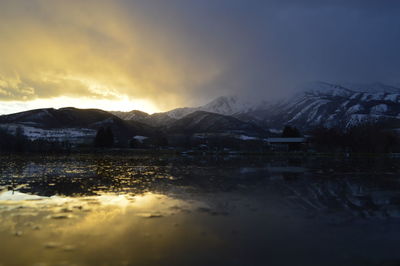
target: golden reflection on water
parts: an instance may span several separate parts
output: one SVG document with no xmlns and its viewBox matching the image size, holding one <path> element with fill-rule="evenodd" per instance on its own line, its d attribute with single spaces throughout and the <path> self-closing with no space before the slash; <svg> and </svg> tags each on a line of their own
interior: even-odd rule
<svg viewBox="0 0 400 266">
<path fill-rule="evenodd" d="M 185 238 L 193 229 L 199 232 L 191 241 L 201 237 L 201 228 L 195 229 L 184 226 L 185 214 L 189 213 L 196 208 L 205 207 L 204 203 L 193 201 L 187 202 L 164 195 L 151 193 L 140 195 L 123 195 L 103 194 L 98 196 L 82 197 L 64 197 L 58 196 L 44 197 L 16 192 L 7 191 L 0 193 L 0 265 L 129 265 L 137 265 L 133 262 L 149 263 L 156 265 L 159 260 L 175 252 L 170 249 L 175 245 L 180 245 Z M 191 226 L 202 226 L 191 222 Z"/>
<path fill-rule="evenodd" d="M 165 158 L 112 156 L 79 156 L 68 157 L 22 157 L 0 158 L 0 266 L 17 265 L 213 265 L 367 265 L 360 254 L 366 254 L 370 257 L 397 258 L 400 235 L 398 224 L 400 215 L 398 171 L 394 173 L 376 172 L 370 177 L 370 169 L 366 169 L 364 162 L 354 169 L 358 174 L 340 172 L 343 166 L 338 166 L 335 171 L 327 171 L 317 161 L 316 168 L 318 172 L 275 162 L 255 161 L 253 157 L 249 162 L 232 161 Z M 360 264 L 348 263 L 348 258 L 364 261 Z M 335 256 L 347 252 L 347 258 Z M 328 160 L 329 167 L 337 164 Z"/>
</svg>

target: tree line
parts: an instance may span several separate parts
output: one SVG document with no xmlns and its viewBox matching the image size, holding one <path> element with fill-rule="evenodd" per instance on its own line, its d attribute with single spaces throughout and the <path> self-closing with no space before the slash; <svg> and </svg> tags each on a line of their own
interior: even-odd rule
<svg viewBox="0 0 400 266">
<path fill-rule="evenodd" d="M 308 148 L 320 152 L 338 152 L 361 153 L 383 153 L 400 152 L 400 141 L 399 134 L 395 131 L 384 127 L 378 124 L 363 124 L 346 129 L 318 127 L 306 133 L 308 141 Z M 209 136 L 206 138 L 198 138 L 187 135 L 167 137 L 161 134 L 149 137 L 142 141 L 134 139 L 128 140 L 127 146 L 123 146 L 118 142 L 111 127 L 100 127 L 95 136 L 92 144 L 88 144 L 87 148 L 93 147 L 98 148 L 126 147 L 143 149 L 165 147 L 169 146 L 178 148 L 212 150 L 221 150 L 225 149 L 267 152 L 271 149 L 268 146 L 262 139 L 244 140 L 239 139 L 232 136 Z M 67 141 L 54 142 L 43 139 L 32 140 L 25 136 L 23 128 L 17 127 L 14 133 L 4 129 L 0 129 L 0 151 L 5 152 L 23 152 L 27 151 L 40 152 L 68 151 L 72 149 L 72 145 Z M 303 136 L 297 128 L 286 125 L 280 137 L 295 138 Z M 297 143 L 293 143 L 289 150 L 300 150 Z"/>
<path fill-rule="evenodd" d="M 377 124 L 364 124 L 345 129 L 320 127 L 316 128 L 310 132 L 312 145 L 317 151 L 326 152 L 342 152 L 365 153 L 381 153 L 400 152 L 400 139 L 398 133 L 390 129 L 385 128 Z"/>
<path fill-rule="evenodd" d="M 17 127 L 14 134 L 13 134 L 7 130 L 0 128 L 0 152 L 48 152 L 67 151 L 71 149 L 70 143 L 66 141 L 56 142 L 43 139 L 31 140 L 24 134 L 22 127 Z"/>
</svg>

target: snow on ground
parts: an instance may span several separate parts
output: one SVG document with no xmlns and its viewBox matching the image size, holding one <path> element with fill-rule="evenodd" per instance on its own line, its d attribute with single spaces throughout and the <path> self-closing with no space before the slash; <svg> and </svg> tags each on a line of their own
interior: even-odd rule
<svg viewBox="0 0 400 266">
<path fill-rule="evenodd" d="M 141 136 L 139 135 L 132 138 L 140 142 L 142 142 L 146 140 L 147 139 L 149 138 L 145 136 Z"/>
<path fill-rule="evenodd" d="M 244 140 L 257 140 L 259 139 L 255 137 L 251 137 L 246 135 L 241 135 L 240 134 L 239 139 Z"/>
<path fill-rule="evenodd" d="M 56 141 L 58 142 L 63 141 L 67 141 L 77 144 L 84 143 L 88 141 L 93 139 L 96 133 L 96 131 L 92 129 L 80 128 L 73 128 L 51 129 L 43 129 L 30 126 L 23 125 L 17 124 L 1 124 L 0 128 L 4 129 L 10 133 L 15 134 L 17 128 L 21 127 L 25 136 L 32 140 L 39 140 L 39 139 L 51 141 Z"/>
<path fill-rule="evenodd" d="M 271 128 L 270 127 L 269 132 L 277 134 L 280 134 L 284 131 L 281 129 L 277 129 Z"/>
</svg>

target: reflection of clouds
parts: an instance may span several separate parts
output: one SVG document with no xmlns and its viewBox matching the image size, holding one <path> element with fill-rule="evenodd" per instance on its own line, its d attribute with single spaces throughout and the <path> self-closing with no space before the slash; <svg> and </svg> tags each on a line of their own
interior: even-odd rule
<svg viewBox="0 0 400 266">
<path fill-rule="evenodd" d="M 310 210 L 337 210 L 386 217 L 399 216 L 399 196 L 395 189 L 399 185 L 391 179 L 381 178 L 365 179 L 347 175 L 343 179 L 335 178 L 340 175 L 340 169 L 333 171 L 324 171 L 325 167 L 318 163 L 307 165 L 301 162 L 295 162 L 300 166 L 293 166 L 284 161 L 249 160 L 245 161 L 233 158 L 225 161 L 201 160 L 182 158 L 129 157 L 117 156 L 104 157 L 91 155 L 67 156 L 45 156 L 37 159 L 21 160 L 26 157 L 15 157 L 0 161 L 1 178 L 0 183 L 6 189 L 13 188 L 16 192 L 7 205 L 15 205 L 14 201 L 19 197 L 29 197 L 21 192 L 38 195 L 31 197 L 52 196 L 41 198 L 35 205 L 53 204 L 57 201 L 61 204 L 83 204 L 86 208 L 96 209 L 96 205 L 105 206 L 115 206 L 121 209 L 134 209 L 147 208 L 155 211 L 143 211 L 142 217 L 158 216 L 165 210 L 154 203 L 172 202 L 171 198 L 164 200 L 158 198 L 167 191 L 173 193 L 175 197 L 185 199 L 188 193 L 192 193 L 191 198 L 197 197 L 204 201 L 204 193 L 247 191 L 268 188 L 276 194 L 291 194 L 295 199 L 290 205 Z M 355 164 L 351 168 L 360 169 L 360 175 L 366 175 L 370 170 Z M 10 197 L 10 192 L 0 194 L 0 198 Z M 277 202 L 285 202 L 287 197 L 276 198 Z M 384 169 L 376 169 L 383 173 Z M 220 214 L 227 211 L 221 209 Z"/>
<path fill-rule="evenodd" d="M 173 232 L 174 224 L 181 224 L 181 217 L 178 210 L 194 207 L 195 203 L 189 203 L 163 195 L 150 193 L 135 196 L 108 194 L 92 197 L 78 197 L 72 198 L 55 196 L 51 197 L 41 197 L 17 192 L 13 194 L 9 192 L 0 194 L 0 206 L 7 204 L 12 204 L 14 208 L 0 209 L 0 238 L 3 243 L 8 242 L 9 249 L 20 250 L 23 246 L 23 252 L 30 259 L 42 256 L 48 260 L 57 262 L 60 257 L 57 253 L 65 249 L 72 249 L 73 255 L 80 259 L 85 260 L 77 255 L 90 257 L 91 261 L 99 257 L 105 257 L 121 250 L 127 250 L 125 256 L 148 256 L 150 251 L 143 247 L 143 243 L 152 241 L 153 245 L 168 250 L 168 243 L 177 240 Z M 39 254 L 35 257 L 29 252 L 39 248 Z M 10 260 L 15 252 L 11 252 L 8 256 Z M 47 250 L 45 255 L 41 254 L 43 250 Z M 23 243 L 15 242 L 20 238 Z M 79 252 L 84 248 L 84 254 Z M 150 214 L 148 217 L 142 214 Z"/>
<path fill-rule="evenodd" d="M 10 201 L 17 202 L 29 200 L 35 200 L 44 199 L 45 197 L 23 193 L 16 191 L 6 191 L 0 193 L 0 203 L 3 201 Z"/>
<path fill-rule="evenodd" d="M 22 193 L 20 192 L 7 191 L 0 193 L 0 204 L 2 212 L 11 211 L 16 212 L 12 215 L 19 215 L 28 210 L 39 216 L 48 217 L 56 219 L 60 219 L 72 217 L 78 217 L 91 220 L 95 223 L 97 219 L 93 219 L 92 216 L 100 215 L 103 218 L 99 220 L 105 220 L 109 217 L 114 217 L 114 214 L 120 215 L 128 212 L 137 214 L 141 218 L 143 213 L 153 213 L 165 215 L 172 215 L 178 209 L 190 208 L 194 203 L 189 203 L 163 195 L 150 193 L 132 196 L 126 195 L 104 194 L 99 196 L 87 197 L 62 197 L 58 196 L 44 197 Z M 176 206 L 180 206 L 172 211 Z"/>
<path fill-rule="evenodd" d="M 194 255 L 213 253 L 218 258 L 231 244 L 238 250 L 248 249 L 249 258 L 259 247 L 273 247 L 288 235 L 281 250 L 289 254 L 287 247 L 301 238 L 301 245 L 316 237 L 322 237 L 321 242 L 326 240 L 324 234 L 319 233 L 340 227 L 320 228 L 319 224 L 329 222 L 341 223 L 355 220 L 348 210 L 356 215 L 374 212 L 384 214 L 390 218 L 399 216 L 399 203 L 398 181 L 383 175 L 378 179 L 365 177 L 368 170 L 363 168 L 356 179 L 352 173 L 338 177 L 339 172 L 312 170 L 295 167 L 280 167 L 277 161 L 272 168 L 267 165 L 264 157 L 258 165 L 256 160 L 245 162 L 233 161 L 222 165 L 208 161 L 203 164 L 198 162 L 177 160 L 154 160 L 150 158 L 133 158 L 110 157 L 104 160 L 88 156 L 72 157 L 46 157 L 26 163 L 12 162 L 13 167 L 18 167 L 20 185 L 40 181 L 46 188 L 51 182 L 68 192 L 76 192 L 75 188 L 68 191 L 67 187 L 71 185 L 96 190 L 97 195 L 64 193 L 72 196 L 54 195 L 56 191 L 51 185 L 50 197 L 35 195 L 35 189 L 20 187 L 19 191 L 0 191 L 0 264 L 11 265 L 33 265 L 32 261 L 56 265 L 63 260 L 80 265 L 118 265 L 125 261 L 130 265 L 165 265 L 165 261 L 174 262 L 176 257 L 185 259 Z M 36 169 L 57 167 L 53 174 L 50 170 L 46 178 L 36 174 Z M 308 230 L 303 230 L 302 222 L 310 227 L 317 225 L 308 239 Z M 12 173 L 7 161 L 2 160 L 0 166 Z M 349 225 L 349 231 L 358 230 L 358 223 Z M 370 226 L 375 230 L 376 221 L 372 221 Z M 26 165 L 32 171 L 21 171 Z M 131 186 L 140 189 L 124 191 Z M 293 234 L 301 234 L 300 238 L 293 238 Z M 176 180 L 169 180 L 172 175 Z"/>
<path fill-rule="evenodd" d="M 106 192 L 129 192 L 142 193 L 146 191 L 152 191 L 151 187 L 156 187 L 162 183 L 171 183 L 179 178 L 176 174 L 170 173 L 168 167 L 152 165 L 147 165 L 151 160 L 142 165 L 137 166 L 136 163 L 120 161 L 106 160 L 88 156 L 79 157 L 75 157 L 71 160 L 61 157 L 56 157 L 49 156 L 32 160 L 32 159 L 19 163 L 16 159 L 0 161 L 0 170 L 2 177 L 0 180 L 0 185 L 8 186 L 22 191 L 46 196 L 57 195 L 100 195 Z"/>
<path fill-rule="evenodd" d="M 98 196 L 80 197 L 68 197 L 56 196 L 46 197 L 13 191 L 4 191 L 0 193 L 0 205 L 10 204 L 18 206 L 22 208 L 26 206 L 32 207 L 36 207 L 39 209 L 51 208 L 63 206 L 67 206 L 68 207 L 72 205 L 81 206 L 90 206 L 100 208 L 112 206 L 111 207 L 124 209 L 129 207 L 136 210 L 147 209 L 167 209 L 172 206 L 181 205 L 185 205 L 182 200 L 174 199 L 161 194 L 147 193 L 140 195 L 131 195 L 127 194 L 123 195 L 111 194 L 102 194 Z"/>
</svg>

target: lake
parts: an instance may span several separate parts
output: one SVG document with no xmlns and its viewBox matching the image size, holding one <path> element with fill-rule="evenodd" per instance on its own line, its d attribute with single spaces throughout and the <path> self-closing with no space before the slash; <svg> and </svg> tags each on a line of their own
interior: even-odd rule
<svg viewBox="0 0 400 266">
<path fill-rule="evenodd" d="M 384 158 L 364 158 L 249 156 L 195 156 L 107 154 L 69 155 L 0 155 L 0 265 L 325 265 L 400 265 L 400 160 Z"/>
</svg>

